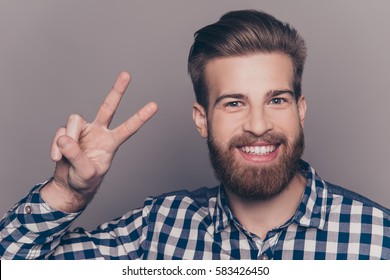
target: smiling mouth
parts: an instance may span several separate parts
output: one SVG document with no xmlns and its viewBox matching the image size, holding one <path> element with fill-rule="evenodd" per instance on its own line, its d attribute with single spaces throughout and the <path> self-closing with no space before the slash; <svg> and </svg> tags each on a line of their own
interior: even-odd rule
<svg viewBox="0 0 390 280">
<path fill-rule="evenodd" d="M 260 145 L 258 146 L 243 146 L 239 148 L 241 151 L 247 154 L 253 155 L 257 155 L 261 156 L 262 155 L 266 155 L 271 153 L 275 151 L 279 145 Z"/>
</svg>

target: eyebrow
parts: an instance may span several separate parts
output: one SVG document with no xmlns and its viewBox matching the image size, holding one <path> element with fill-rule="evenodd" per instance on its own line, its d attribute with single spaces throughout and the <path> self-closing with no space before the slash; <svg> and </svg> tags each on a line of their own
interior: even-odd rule
<svg viewBox="0 0 390 280">
<path fill-rule="evenodd" d="M 266 97 L 267 99 L 283 94 L 287 93 L 293 97 L 295 97 L 295 93 L 291 90 L 287 89 L 282 89 L 278 90 L 271 90 L 266 93 Z"/>
<path fill-rule="evenodd" d="M 227 94 L 223 94 L 216 98 L 216 100 L 214 104 L 214 107 L 224 99 L 230 98 L 242 100 L 248 100 L 248 98 L 246 95 L 239 93 L 229 93 Z M 292 90 L 286 89 L 282 89 L 278 90 L 271 90 L 266 93 L 265 98 L 267 99 L 283 94 L 287 93 L 293 97 L 295 96 L 294 92 Z"/>
<path fill-rule="evenodd" d="M 223 94 L 216 98 L 216 100 L 214 104 L 214 107 L 224 99 L 230 98 L 242 100 L 248 100 L 248 97 L 246 95 L 239 93 L 232 93 L 230 94 Z"/>
</svg>

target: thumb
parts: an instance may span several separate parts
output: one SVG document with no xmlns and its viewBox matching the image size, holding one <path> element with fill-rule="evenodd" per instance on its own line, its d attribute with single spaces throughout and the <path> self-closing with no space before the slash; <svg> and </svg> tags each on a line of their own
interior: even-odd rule
<svg viewBox="0 0 390 280">
<path fill-rule="evenodd" d="M 57 144 L 59 149 L 61 153 L 68 161 L 73 168 L 76 175 L 80 178 L 84 180 L 88 180 L 95 175 L 95 170 L 89 159 L 85 155 L 82 151 L 78 143 L 74 139 L 67 135 L 63 135 L 57 139 Z"/>
</svg>

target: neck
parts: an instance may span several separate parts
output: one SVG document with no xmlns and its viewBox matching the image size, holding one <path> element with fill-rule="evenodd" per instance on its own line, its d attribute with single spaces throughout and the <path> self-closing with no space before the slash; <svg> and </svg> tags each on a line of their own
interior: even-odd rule
<svg viewBox="0 0 390 280">
<path fill-rule="evenodd" d="M 296 174 L 285 189 L 277 196 L 266 200 L 260 200 L 252 201 L 244 199 L 226 190 L 226 192 L 230 207 L 233 213 L 244 227 L 248 231 L 257 235 L 261 238 L 264 239 L 269 231 L 282 225 L 294 215 L 302 198 L 306 184 L 306 180 L 301 174 Z"/>
</svg>

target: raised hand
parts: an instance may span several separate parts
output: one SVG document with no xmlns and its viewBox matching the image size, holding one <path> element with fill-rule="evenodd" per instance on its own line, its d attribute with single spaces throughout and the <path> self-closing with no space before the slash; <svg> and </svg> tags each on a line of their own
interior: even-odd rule
<svg viewBox="0 0 390 280">
<path fill-rule="evenodd" d="M 113 158 L 120 145 L 141 128 L 157 111 L 157 104 L 153 102 L 148 103 L 134 115 L 114 129 L 110 130 L 109 126 L 111 122 L 122 97 L 130 81 L 130 75 L 126 72 L 122 72 L 118 77 L 113 87 L 101 105 L 93 122 L 89 123 L 78 115 L 71 115 L 66 126 L 59 129 L 56 134 L 53 141 L 51 151 L 51 158 L 57 163 L 53 180 L 46 185 L 41 191 L 42 198 L 52 207 L 65 212 L 75 212 L 84 208 L 93 197 L 102 181 L 104 176 L 110 168 Z"/>
</svg>

